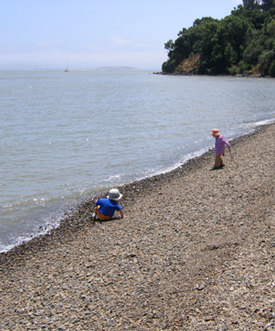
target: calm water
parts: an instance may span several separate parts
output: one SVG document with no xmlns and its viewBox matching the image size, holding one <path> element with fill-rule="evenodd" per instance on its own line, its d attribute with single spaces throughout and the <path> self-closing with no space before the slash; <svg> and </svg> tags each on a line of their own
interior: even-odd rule
<svg viewBox="0 0 275 331">
<path fill-rule="evenodd" d="M 0 72 L 1 147 L 0 246 L 0 251 L 4 251 L 25 240 L 56 226 L 66 211 L 98 193 L 111 187 L 158 173 L 169 171 L 194 156 L 202 153 L 214 145 L 214 139 L 209 135 L 213 127 L 218 127 L 228 140 L 253 130 L 257 125 L 275 120 L 275 79 L 234 78 L 230 77 L 186 77 L 154 75 L 144 71 L 128 72 L 89 71 L 83 72 Z"/>
</svg>

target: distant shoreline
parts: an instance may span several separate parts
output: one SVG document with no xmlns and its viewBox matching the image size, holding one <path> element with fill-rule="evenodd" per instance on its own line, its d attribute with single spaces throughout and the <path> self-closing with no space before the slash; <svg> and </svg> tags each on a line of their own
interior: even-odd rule
<svg viewBox="0 0 275 331">
<path fill-rule="evenodd" d="M 227 74 L 229 75 L 224 74 L 214 75 L 200 74 L 188 72 L 184 72 L 176 73 L 178 72 L 172 73 L 158 72 L 154 72 L 152 73 L 157 75 L 178 76 L 199 76 L 218 77 L 236 77 L 255 78 L 271 78 L 271 79 L 275 78 L 268 75 L 265 75 L 265 76 L 258 74 L 250 74 L 252 75 L 246 74 L 239 74 L 233 75 Z"/>
</svg>

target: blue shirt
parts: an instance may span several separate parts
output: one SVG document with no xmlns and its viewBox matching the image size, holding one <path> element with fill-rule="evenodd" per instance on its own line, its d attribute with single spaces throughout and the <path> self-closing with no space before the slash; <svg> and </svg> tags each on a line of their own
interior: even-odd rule
<svg viewBox="0 0 275 331">
<path fill-rule="evenodd" d="M 122 208 L 117 201 L 111 200 L 106 198 L 102 198 L 95 202 L 95 205 L 100 206 L 99 211 L 101 213 L 106 216 L 110 216 L 111 217 L 113 216 L 115 211 L 120 211 Z"/>
</svg>

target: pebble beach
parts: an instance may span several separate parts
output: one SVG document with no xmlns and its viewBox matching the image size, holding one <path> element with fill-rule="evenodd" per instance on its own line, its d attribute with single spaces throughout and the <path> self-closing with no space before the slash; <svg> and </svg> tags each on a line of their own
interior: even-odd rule
<svg viewBox="0 0 275 331">
<path fill-rule="evenodd" d="M 1 319 L 0 330 L 153 330 L 275 330 L 275 180 L 275 124 L 260 127 L 256 132 L 231 140 L 231 154 L 227 150 L 224 159 L 226 166 L 222 169 L 211 171 L 214 164 L 214 148 L 198 158 L 193 159 L 171 172 L 128 184 L 118 188 L 124 197 L 119 201 L 123 205 L 126 218 L 120 219 L 118 213 L 114 220 L 106 222 L 93 222 L 91 218 L 94 205 L 91 201 L 79 206 L 78 210 L 64 219 L 59 227 L 48 234 L 36 238 L 0 255 L 1 295 Z"/>
</svg>

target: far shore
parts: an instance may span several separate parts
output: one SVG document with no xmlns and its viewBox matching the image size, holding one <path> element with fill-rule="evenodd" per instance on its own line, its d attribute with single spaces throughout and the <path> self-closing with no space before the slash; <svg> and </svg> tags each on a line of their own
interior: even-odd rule
<svg viewBox="0 0 275 331">
<path fill-rule="evenodd" d="M 214 75 L 200 74 L 192 72 L 175 72 L 171 73 L 159 72 L 153 72 L 153 74 L 159 75 L 163 75 L 180 76 L 202 76 L 217 77 L 221 76 L 222 77 L 236 77 L 255 78 L 275 78 L 268 75 L 254 74 L 250 74 L 246 73 L 233 75 L 227 74 Z"/>
</svg>

